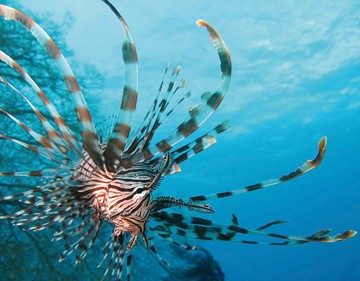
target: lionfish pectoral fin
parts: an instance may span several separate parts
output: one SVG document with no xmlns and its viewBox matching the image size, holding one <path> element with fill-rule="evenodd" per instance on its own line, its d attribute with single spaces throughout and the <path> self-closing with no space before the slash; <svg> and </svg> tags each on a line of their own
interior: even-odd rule
<svg viewBox="0 0 360 281">
<path fill-rule="evenodd" d="M 127 274 L 127 281 L 130 281 L 131 277 L 131 268 L 132 258 L 132 254 L 127 254 L 126 266 Z"/>
<path fill-rule="evenodd" d="M 9 87 L 27 103 L 31 108 L 41 123 L 47 135 L 46 139 L 50 144 L 50 146 L 56 148 L 60 152 L 68 157 L 73 157 L 69 155 L 70 150 L 68 146 L 76 145 L 77 141 L 75 135 L 72 134 L 70 129 L 66 127 L 66 123 L 62 121 L 61 116 L 60 118 L 54 107 L 47 98 L 45 94 L 41 90 L 22 67 L 18 64 L 10 57 L 1 51 L 0 52 L 0 59 L 4 62 L 9 66 L 15 69 L 28 84 L 36 91 L 38 95 L 49 111 L 54 120 L 58 122 L 57 124 L 62 123 L 64 128 L 60 127 L 59 126 L 60 130 L 64 136 L 64 139 L 61 137 L 50 123 L 36 107 L 16 88 L 10 83 L 6 80 L 0 76 L 0 81 Z M 23 128 L 27 130 L 25 127 L 8 115 L 11 118 L 16 122 Z M 73 145 L 70 141 L 70 138 L 73 142 Z"/>
<path fill-rule="evenodd" d="M 190 200 L 203 201 L 215 198 L 222 198 L 232 196 L 265 188 L 283 183 L 289 181 L 298 177 L 312 170 L 321 164 L 325 154 L 327 140 L 325 136 L 319 141 L 318 148 L 318 152 L 315 158 L 307 161 L 302 165 L 294 171 L 282 176 L 277 179 L 272 179 L 257 183 L 257 184 L 250 185 L 240 189 L 219 193 L 195 196 L 188 198 Z"/>
<path fill-rule="evenodd" d="M 169 267 L 170 263 L 165 260 L 162 257 L 158 252 L 156 249 L 155 244 L 154 237 L 152 237 L 152 238 L 148 240 L 148 248 L 153 255 L 157 258 L 160 263 L 160 265 L 164 267 L 166 270 L 168 266 Z"/>
<path fill-rule="evenodd" d="M 196 246 L 191 246 L 183 244 L 177 242 L 172 238 L 170 233 L 167 231 L 160 230 L 157 228 L 153 228 L 155 229 L 151 229 L 155 232 L 161 237 L 167 241 L 183 249 L 188 251 L 197 250 L 200 248 Z"/>
<path fill-rule="evenodd" d="M 326 236 L 331 230 L 324 230 L 316 232 L 310 236 L 303 236 L 285 235 L 260 231 L 259 229 L 264 229 L 279 223 L 270 223 L 262 227 L 255 229 L 248 229 L 234 225 L 224 225 L 213 221 L 195 217 L 185 216 L 180 214 L 163 212 L 158 212 L 150 215 L 160 224 L 157 228 L 153 228 L 153 231 L 157 231 L 161 235 L 178 235 L 186 237 L 193 237 L 202 240 L 207 240 L 230 241 L 247 244 L 270 245 L 279 246 L 300 244 L 312 242 L 335 242 L 348 239 L 356 235 L 356 231 L 350 230 L 337 234 L 334 236 Z M 282 240 L 285 242 L 271 242 L 253 241 L 241 239 L 237 236 L 244 235 L 265 236 Z"/>
<path fill-rule="evenodd" d="M 45 49 L 47 53 L 56 64 L 64 80 L 66 86 L 70 94 L 75 107 L 82 138 L 84 148 L 88 149 L 89 154 L 100 168 L 102 169 L 102 159 L 100 145 L 97 133 L 89 111 L 79 85 L 68 63 L 57 45 L 45 31 L 33 20 L 24 14 L 10 7 L 0 5 L 0 15 L 4 16 L 6 20 L 13 20 L 18 22 L 24 26 L 38 41 Z M 33 89 L 37 92 L 40 98 L 46 106 L 63 134 L 65 139 L 69 146 L 79 153 L 79 146 L 74 135 L 49 101 L 48 99 L 41 90 L 31 78 L 23 69 L 19 69 L 19 73 L 25 81 L 29 83 Z M 18 71 L 12 59 L 1 57 L 2 60 Z"/>
<path fill-rule="evenodd" d="M 46 141 L 46 147 L 51 146 L 49 147 L 56 149 L 60 153 L 67 157 L 72 159 L 73 156 L 69 153 L 70 151 L 65 136 L 65 141 L 61 137 L 50 123 L 44 116 L 24 95 L 16 88 L 4 78 L 0 76 L 0 81 L 4 84 L 9 87 L 27 103 L 31 108 L 41 123 L 46 133 L 46 137 L 42 137 L 42 142 Z M 46 102 L 46 97 L 44 93 L 42 93 L 40 89 L 26 72 L 17 63 L 4 53 L 0 51 L 0 60 L 4 61 L 8 65 L 16 70 L 21 76 L 35 91 L 38 90 L 38 95 L 44 99 L 42 100 L 49 109 L 51 109 L 50 101 Z M 24 124 L 19 124 L 22 123 L 9 116 L 12 114 L 4 113 L 16 122 L 19 126 L 28 131 L 30 129 L 25 128 Z M 54 120 L 58 120 L 55 115 L 56 114 L 51 114 Z M 76 139 L 74 135 L 72 135 L 74 143 Z M 45 143 L 39 142 L 44 145 Z"/>
</svg>

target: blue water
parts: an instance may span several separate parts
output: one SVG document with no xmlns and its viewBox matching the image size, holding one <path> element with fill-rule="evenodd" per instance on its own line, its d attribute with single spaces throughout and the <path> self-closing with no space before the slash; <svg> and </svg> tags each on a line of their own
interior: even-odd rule
<svg viewBox="0 0 360 281">
<path fill-rule="evenodd" d="M 226 97 L 217 112 L 206 124 L 207 129 L 224 120 L 230 120 L 231 129 L 218 136 L 216 145 L 181 165 L 183 172 L 165 179 L 159 192 L 166 195 L 189 196 L 235 189 L 264 180 L 278 177 L 291 171 L 316 155 L 318 140 L 323 136 L 328 136 L 328 146 L 325 160 L 317 169 L 293 181 L 271 188 L 211 202 L 217 213 L 210 218 L 220 222 L 230 223 L 232 212 L 238 216 L 240 225 L 249 228 L 257 227 L 277 219 L 290 220 L 287 224 L 274 227 L 274 232 L 297 235 L 310 235 L 317 230 L 331 228 L 335 234 L 349 229 L 360 230 L 360 182 L 359 177 L 360 157 L 360 92 L 360 5 L 358 1 L 259 1 L 157 1 L 113 1 L 129 24 L 138 49 L 140 78 L 138 121 L 155 95 L 164 69 L 168 63 L 182 66 L 181 74 L 187 79 L 187 88 L 193 92 L 193 98 L 185 107 L 198 103 L 201 93 L 214 89 L 219 78 L 219 62 L 205 31 L 194 24 L 198 18 L 205 19 L 219 31 L 229 48 L 233 64 L 232 81 Z M 203 242 L 198 244 L 209 250 L 220 264 L 228 281 L 243 280 L 281 280 L 303 281 L 307 280 L 352 281 L 360 280 L 360 239 L 356 236 L 348 241 L 330 244 L 315 243 L 286 247 L 259 246 L 222 242 Z M 72 12 L 65 19 L 72 24 L 63 35 L 73 53 L 69 60 L 75 72 L 89 62 L 105 76 L 101 88 L 93 90 L 107 99 L 102 105 L 110 104 L 121 91 L 123 70 L 121 54 L 122 31 L 117 21 L 100 0 L 56 1 L 35 0 L 30 1 L 10 1 L 14 7 L 21 4 L 32 14 L 39 18 L 49 12 L 50 19 L 58 23 L 63 22 L 67 12 Z M 175 128 L 184 117 L 178 113 L 164 128 L 170 130 Z M 85 93 L 91 108 L 95 108 L 97 104 L 91 104 L 92 93 Z M 107 108 L 101 108 L 96 118 L 103 118 Z M 46 30 L 46 20 L 42 24 Z"/>
</svg>

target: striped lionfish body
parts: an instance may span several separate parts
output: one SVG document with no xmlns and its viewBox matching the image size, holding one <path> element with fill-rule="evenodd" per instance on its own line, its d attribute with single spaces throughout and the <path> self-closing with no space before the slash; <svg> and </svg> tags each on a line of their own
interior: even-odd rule
<svg viewBox="0 0 360 281">
<path fill-rule="evenodd" d="M 14 224 L 26 230 L 41 230 L 56 225 L 60 226 L 52 240 L 65 240 L 65 251 L 61 254 L 60 261 L 75 252 L 77 263 L 83 260 L 94 243 L 103 223 L 107 222 L 113 225 L 113 232 L 105 247 L 103 261 L 108 260 L 109 264 L 104 274 L 104 279 L 110 272 L 111 278 L 121 279 L 123 263 L 126 257 L 127 277 L 129 281 L 133 249 L 139 238 L 163 264 L 168 265 L 160 256 L 152 239 L 147 239 L 147 234 L 151 233 L 188 250 L 196 248 L 178 243 L 175 237 L 182 236 L 206 240 L 230 241 L 255 244 L 288 245 L 312 242 L 336 242 L 356 235 L 354 230 L 328 237 L 329 230 L 322 230 L 308 236 L 292 236 L 269 233 L 264 230 L 283 221 L 275 221 L 254 229 L 246 229 L 239 226 L 235 215 L 230 226 L 197 217 L 176 213 L 166 210 L 172 207 L 182 207 L 195 212 L 214 213 L 207 200 L 237 195 L 286 182 L 306 173 L 319 165 L 323 159 L 326 147 L 326 137 L 320 140 L 316 157 L 306 162 L 293 172 L 279 178 L 258 183 L 238 190 L 179 199 L 169 196 L 155 197 L 153 193 L 165 175 L 180 172 L 179 164 L 214 144 L 216 135 L 228 129 L 228 122 L 223 122 L 207 133 L 194 140 L 174 148 L 201 126 L 217 109 L 228 88 L 231 75 L 231 60 L 227 47 L 216 30 L 203 20 L 199 20 L 196 24 L 206 28 L 220 59 L 222 76 L 216 90 L 202 94 L 202 103 L 191 108 L 188 116 L 169 136 L 154 144 L 153 138 L 163 119 L 171 114 L 174 108 L 169 107 L 170 101 L 177 91 L 185 87 L 185 80 L 176 81 L 180 67 L 173 69 L 168 87 L 162 82 L 157 95 L 138 130 L 132 130 L 131 124 L 137 101 L 137 55 L 135 45 L 127 25 L 121 15 L 107 0 L 102 0 L 118 18 L 125 32 L 125 38 L 122 49 L 125 68 L 125 83 L 121 102 L 115 125 L 107 142 L 101 142 L 77 80 L 59 48 L 46 32 L 30 18 L 13 8 L 0 5 L 0 15 L 7 20 L 17 21 L 37 39 L 58 67 L 72 100 L 77 116 L 80 139 L 72 131 L 52 103 L 30 75 L 12 58 L 0 50 L 0 60 L 12 69 L 34 90 L 48 111 L 47 117 L 11 83 L 0 75 L 0 80 L 10 91 L 14 91 L 31 109 L 41 123 L 45 134 L 38 133 L 4 109 L 0 108 L 0 112 L 20 127 L 35 141 L 30 143 L 0 133 L 0 138 L 17 144 L 50 160 L 55 164 L 55 168 L 26 172 L 1 172 L 0 176 L 17 177 L 41 177 L 47 180 L 42 184 L 22 193 L 1 197 L 0 201 L 17 199 L 26 206 L 17 212 L 1 217 L 12 219 Z M 242 239 L 245 235 L 266 236 L 278 240 L 273 242 L 264 242 Z M 178 100 L 178 104 L 189 97 L 188 93 Z"/>
</svg>

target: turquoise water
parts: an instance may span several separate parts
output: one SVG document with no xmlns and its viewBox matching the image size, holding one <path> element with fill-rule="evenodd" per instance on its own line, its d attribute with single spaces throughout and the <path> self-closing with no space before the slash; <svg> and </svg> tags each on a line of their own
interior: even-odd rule
<svg viewBox="0 0 360 281">
<path fill-rule="evenodd" d="M 274 227 L 276 233 L 310 236 L 315 230 L 331 228 L 335 234 L 350 229 L 359 230 L 359 211 L 360 123 L 357 118 L 360 112 L 359 88 L 360 83 L 360 4 L 356 1 L 271 1 L 218 1 L 124 1 L 114 1 L 129 25 L 136 43 L 139 59 L 139 105 L 135 122 L 139 121 L 153 99 L 167 64 L 182 66 L 181 75 L 187 79 L 187 89 L 191 89 L 193 96 L 183 109 L 199 102 L 201 93 L 214 89 L 219 78 L 219 62 L 205 31 L 194 24 L 198 18 L 205 19 L 219 31 L 229 48 L 233 63 L 232 81 L 226 97 L 218 110 L 206 124 L 207 129 L 224 120 L 230 120 L 231 129 L 218 136 L 216 145 L 181 165 L 182 173 L 165 178 L 159 190 L 159 194 L 181 197 L 231 190 L 288 173 L 316 155 L 318 140 L 323 136 L 328 136 L 328 147 L 324 162 L 316 169 L 303 177 L 276 187 L 238 196 L 210 201 L 217 214 L 206 217 L 230 224 L 232 212 L 238 216 L 240 225 L 251 229 L 278 219 L 290 220 L 287 224 Z M 101 82 L 95 81 L 97 74 L 86 82 L 90 91 L 84 91 L 90 107 L 98 120 L 111 111 L 123 84 L 121 48 L 123 33 L 117 21 L 101 1 L 54 1 L 34 0 L 30 1 L 8 1 L 15 7 L 24 7 L 26 12 L 39 19 L 44 17 L 58 24 L 67 23 L 61 35 L 69 49 L 69 60 L 75 73 L 88 74 L 83 68 L 85 64 L 91 64 L 102 76 Z M 331 244 L 322 243 L 283 247 L 260 246 L 221 242 L 202 242 L 198 244 L 209 250 L 220 264 L 227 280 L 348 280 L 360 280 L 360 252 L 359 239 L 356 235 L 352 240 Z M 164 125 L 164 135 L 174 129 L 184 119 L 181 110 Z M 42 27 L 47 28 L 47 20 L 42 20 Z"/>
</svg>

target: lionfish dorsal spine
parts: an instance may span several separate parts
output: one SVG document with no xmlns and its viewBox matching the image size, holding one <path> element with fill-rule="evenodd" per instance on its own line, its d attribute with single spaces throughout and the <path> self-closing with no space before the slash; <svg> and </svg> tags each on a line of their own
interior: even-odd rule
<svg viewBox="0 0 360 281">
<path fill-rule="evenodd" d="M 131 128 L 133 116 L 136 108 L 138 92 L 138 62 L 135 44 L 127 24 L 121 15 L 109 1 L 103 0 L 103 2 L 107 4 L 120 21 L 125 32 L 125 39 L 122 48 L 123 60 L 125 67 L 125 79 L 121 104 L 116 122 L 108 144 L 107 145 L 104 154 L 106 165 L 109 171 L 115 172 L 120 165 L 122 155 L 127 144 L 129 135 Z"/>
<path fill-rule="evenodd" d="M 222 39 L 215 29 L 213 29 L 206 21 L 200 20 L 196 22 L 200 26 L 206 27 L 210 35 L 210 38 L 217 52 L 221 62 L 221 69 L 222 75 L 216 91 L 211 94 L 202 108 L 195 117 L 191 117 L 176 128 L 174 132 L 164 139 L 158 142 L 154 145 L 136 153 L 125 160 L 126 166 L 130 166 L 136 163 L 142 162 L 147 160 L 166 150 L 168 150 L 198 129 L 214 112 L 221 102 L 229 86 L 231 75 L 231 61 L 229 52 L 227 47 Z"/>
<path fill-rule="evenodd" d="M 173 90 L 177 78 L 180 71 L 180 66 L 176 66 L 173 70 L 170 81 L 165 94 L 163 98 L 158 102 L 156 97 L 155 105 L 153 113 L 150 115 L 150 119 L 140 146 L 138 147 L 138 151 L 141 151 L 149 147 L 150 143 L 153 138 L 155 133 L 161 124 L 161 119 L 162 115 L 167 108 L 172 98 L 180 87 L 176 87 L 174 91 Z M 162 86 L 159 90 L 161 91 Z"/>
<path fill-rule="evenodd" d="M 126 151 L 127 154 L 133 154 L 135 150 L 139 150 L 139 146 L 143 141 L 145 137 L 148 133 L 151 126 L 151 124 L 153 120 L 156 115 L 156 110 L 161 92 L 162 92 L 164 81 L 168 70 L 169 64 L 165 69 L 157 94 L 154 100 L 153 101 L 152 105 L 145 115 L 137 131 L 132 133 L 132 135 L 130 139 L 131 141 L 127 144 Z"/>
<path fill-rule="evenodd" d="M 169 104 L 173 97 L 180 89 L 184 88 L 186 83 L 185 79 L 181 79 L 180 83 L 177 83 L 177 78 L 180 70 L 179 66 L 175 67 L 172 73 L 167 89 L 165 91 L 164 82 L 169 66 L 167 66 L 165 70 L 163 78 L 160 85 L 159 89 L 155 98 L 152 105 L 145 115 L 144 119 L 136 132 L 132 134 L 131 142 L 127 145 L 125 153 L 133 155 L 137 152 L 148 148 L 155 134 L 163 122 L 161 117 L 165 114 L 166 117 L 168 117 L 177 105 L 184 101 L 186 98 L 190 96 L 188 93 L 177 102 L 173 108 L 168 109 Z M 160 95 L 163 95 L 161 99 L 160 100 Z"/>
</svg>

